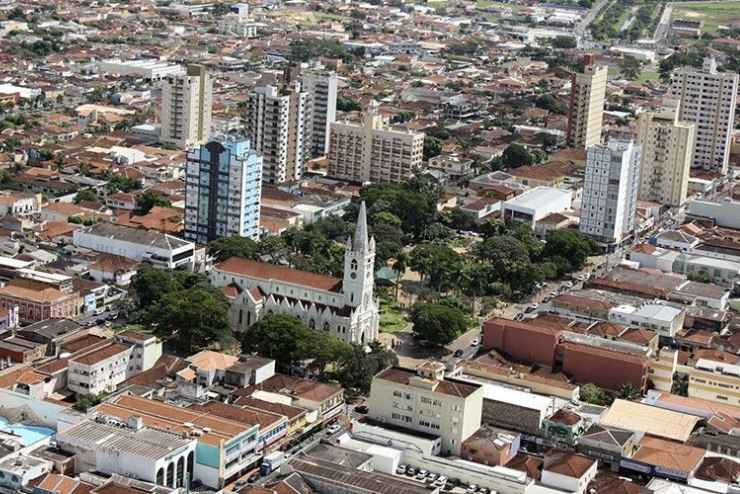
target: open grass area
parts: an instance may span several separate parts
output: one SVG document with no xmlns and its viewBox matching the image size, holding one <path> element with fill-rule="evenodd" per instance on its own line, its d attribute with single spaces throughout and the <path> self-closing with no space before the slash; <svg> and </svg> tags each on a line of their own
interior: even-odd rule
<svg viewBox="0 0 740 494">
<path fill-rule="evenodd" d="M 387 333 L 395 333 L 403 331 L 407 328 L 408 323 L 402 310 L 395 301 L 380 299 L 380 331 Z"/>
<path fill-rule="evenodd" d="M 703 31 L 709 33 L 716 33 L 720 26 L 728 26 L 736 22 L 740 22 L 740 0 L 723 0 L 714 2 L 702 2 L 678 4 L 674 5 L 672 16 L 673 19 L 683 19 L 699 21 L 704 21 L 704 26 Z"/>
<path fill-rule="evenodd" d="M 639 82 L 643 83 L 660 79 L 660 75 L 658 71 L 654 70 L 643 70 L 638 78 Z"/>
<path fill-rule="evenodd" d="M 303 10 L 285 10 L 269 11 L 268 16 L 275 18 L 280 18 L 295 24 L 306 26 L 314 25 L 323 22 L 328 22 L 335 21 L 340 22 L 349 18 L 324 12 L 314 12 Z"/>
</svg>

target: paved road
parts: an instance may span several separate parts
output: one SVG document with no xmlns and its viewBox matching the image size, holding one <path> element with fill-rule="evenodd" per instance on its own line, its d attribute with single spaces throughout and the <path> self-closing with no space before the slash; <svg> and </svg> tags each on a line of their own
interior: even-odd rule
<svg viewBox="0 0 740 494">
<path fill-rule="evenodd" d="M 654 43 L 658 44 L 664 42 L 670 30 L 670 24 L 672 16 L 672 11 L 673 7 L 672 4 L 668 3 L 663 10 L 663 12 L 660 20 L 656 27 L 653 37 Z"/>
<path fill-rule="evenodd" d="M 589 26 L 598 15 L 612 0 L 600 0 L 595 4 L 594 4 L 587 15 L 581 21 L 576 28 L 576 33 L 582 36 L 586 34 Z"/>
</svg>

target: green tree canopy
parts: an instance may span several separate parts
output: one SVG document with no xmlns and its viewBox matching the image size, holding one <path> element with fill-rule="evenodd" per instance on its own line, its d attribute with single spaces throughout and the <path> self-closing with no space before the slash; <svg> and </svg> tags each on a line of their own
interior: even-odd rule
<svg viewBox="0 0 740 494">
<path fill-rule="evenodd" d="M 75 204 L 79 204 L 81 202 L 94 202 L 98 200 L 97 195 L 94 190 L 90 189 L 83 189 L 79 190 L 75 196 L 74 201 Z"/>
<path fill-rule="evenodd" d="M 141 215 L 145 215 L 154 207 L 170 207 L 172 206 L 169 200 L 163 195 L 154 191 L 148 190 L 137 198 L 137 213 Z"/>
<path fill-rule="evenodd" d="M 219 238 L 208 243 L 208 253 L 218 261 L 222 261 L 232 257 L 239 257 L 249 259 L 256 259 L 258 255 L 258 244 L 250 238 L 235 236 Z"/>
<path fill-rule="evenodd" d="M 450 343 L 467 329 L 468 321 L 466 316 L 460 309 L 443 304 L 418 304 L 411 310 L 411 319 L 413 326 L 413 332 L 416 338 L 441 346 L 446 345 Z"/>
<path fill-rule="evenodd" d="M 535 162 L 534 156 L 522 145 L 514 143 L 508 146 L 504 151 L 502 155 L 502 164 L 509 168 L 514 168 L 531 165 Z"/>
</svg>

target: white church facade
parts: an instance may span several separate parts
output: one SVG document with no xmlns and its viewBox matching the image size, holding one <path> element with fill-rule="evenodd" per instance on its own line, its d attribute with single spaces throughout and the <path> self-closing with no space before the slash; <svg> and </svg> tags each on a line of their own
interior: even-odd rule
<svg viewBox="0 0 740 494">
<path fill-rule="evenodd" d="M 348 343 L 365 344 L 374 341 L 378 337 L 379 323 L 379 307 L 374 295 L 374 276 L 375 242 L 368 235 L 365 203 L 361 206 L 354 237 L 347 240 L 342 279 L 271 264 L 235 257 L 230 258 L 214 266 L 209 275 L 211 284 L 222 289 L 231 304 L 230 321 L 235 331 L 242 331 L 263 317 L 273 313 L 289 314 L 297 317 L 316 330 L 326 331 Z"/>
</svg>

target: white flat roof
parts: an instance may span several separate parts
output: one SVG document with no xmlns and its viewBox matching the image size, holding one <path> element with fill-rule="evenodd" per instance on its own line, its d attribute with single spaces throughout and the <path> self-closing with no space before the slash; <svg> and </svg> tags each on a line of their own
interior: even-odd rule
<svg viewBox="0 0 740 494">
<path fill-rule="evenodd" d="M 504 203 L 505 207 L 513 206 L 518 208 L 537 209 L 553 202 L 558 202 L 566 200 L 570 200 L 573 192 L 551 187 L 536 187 L 525 192 L 509 200 Z"/>
<path fill-rule="evenodd" d="M 525 408 L 537 410 L 544 412 L 553 407 L 553 400 L 547 397 L 529 392 L 520 391 L 512 388 L 486 383 L 481 384 L 484 391 L 484 398 L 487 399 L 515 405 Z"/>
<path fill-rule="evenodd" d="M 20 269 L 27 268 L 33 264 L 32 262 L 28 261 L 23 261 L 8 257 L 0 256 L 0 266 L 5 267 L 16 269 Z"/>
</svg>

